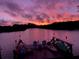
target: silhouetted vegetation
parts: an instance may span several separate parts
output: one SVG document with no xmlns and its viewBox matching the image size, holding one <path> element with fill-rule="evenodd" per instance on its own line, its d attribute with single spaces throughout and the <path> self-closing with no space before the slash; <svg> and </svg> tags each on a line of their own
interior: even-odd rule
<svg viewBox="0 0 79 59">
<path fill-rule="evenodd" d="M 24 31 L 27 27 L 27 25 L 16 25 L 16 24 L 12 26 L 0 26 L 0 32 L 6 32 L 19 31 Z"/>
<path fill-rule="evenodd" d="M 76 21 L 72 22 L 74 21 L 70 21 L 68 22 L 63 22 L 55 23 L 47 25 L 41 26 L 39 28 L 51 29 L 55 30 L 53 29 L 58 30 L 79 30 L 79 21 Z"/>
<path fill-rule="evenodd" d="M 23 31 L 30 28 L 34 28 L 35 27 L 36 29 L 36 25 L 29 23 L 30 24 L 25 25 L 27 24 L 21 25 L 16 24 L 12 26 L 0 26 L 0 33 L 3 32 L 14 32 L 19 31 Z"/>
<path fill-rule="evenodd" d="M 8 32 L 19 31 L 23 31 L 30 28 L 40 28 L 45 29 L 58 30 L 79 30 L 79 21 L 73 21 L 75 22 L 71 21 L 69 22 L 58 22 L 60 23 L 57 22 L 52 24 L 46 25 L 40 25 L 40 26 L 33 24 L 30 23 L 26 25 L 18 25 L 16 24 L 12 26 L 0 26 L 0 32 Z"/>
</svg>

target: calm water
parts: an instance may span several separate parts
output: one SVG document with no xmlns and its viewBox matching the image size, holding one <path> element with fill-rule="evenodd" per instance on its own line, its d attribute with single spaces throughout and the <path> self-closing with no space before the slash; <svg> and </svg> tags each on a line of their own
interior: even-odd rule
<svg viewBox="0 0 79 59">
<path fill-rule="evenodd" d="M 61 39 L 62 40 L 66 41 L 72 44 L 73 44 L 73 54 L 75 55 L 79 55 L 79 31 L 63 31 L 53 30 L 39 29 L 35 28 L 37 29 L 27 29 L 26 31 L 16 32 L 4 33 L 0 33 L 0 46 L 2 47 L 2 51 L 3 59 L 12 59 L 12 50 L 14 49 L 15 45 L 15 40 L 17 40 L 21 39 L 25 42 L 23 43 L 29 44 L 33 44 L 31 43 L 35 40 L 41 42 L 42 40 L 46 40 L 47 41 L 51 40 L 53 36 L 54 36 Z M 69 39 L 66 39 L 66 35 L 68 38 Z M 21 36 L 21 37 L 18 36 L 22 35 Z"/>
</svg>

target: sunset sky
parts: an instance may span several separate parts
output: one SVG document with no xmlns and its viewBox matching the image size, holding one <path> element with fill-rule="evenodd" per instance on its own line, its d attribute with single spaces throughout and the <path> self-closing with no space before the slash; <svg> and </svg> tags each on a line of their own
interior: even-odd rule
<svg viewBox="0 0 79 59">
<path fill-rule="evenodd" d="M 0 25 L 4 25 L 8 26 L 6 25 L 21 24 L 25 24 L 29 23 L 42 24 L 42 25 L 55 22 L 70 21 L 74 21 L 79 20 L 79 0 L 0 0 Z"/>
</svg>

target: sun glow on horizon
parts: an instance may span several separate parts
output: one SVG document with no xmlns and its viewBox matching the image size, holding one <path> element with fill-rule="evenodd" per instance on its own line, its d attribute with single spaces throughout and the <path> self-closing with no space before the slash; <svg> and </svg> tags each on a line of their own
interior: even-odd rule
<svg viewBox="0 0 79 59">
<path fill-rule="evenodd" d="M 32 0 L 34 1 L 30 0 L 18 0 L 20 1 L 16 0 L 2 0 L 4 1 L 0 1 L 1 5 L 0 3 L 0 26 L 3 25 L 5 26 L 8 25 L 12 24 L 10 25 L 19 24 L 25 24 L 32 23 L 38 25 L 46 25 L 56 22 L 61 22 L 74 21 L 78 21 L 79 19 L 79 1 L 77 0 L 72 1 L 74 0 Z"/>
</svg>

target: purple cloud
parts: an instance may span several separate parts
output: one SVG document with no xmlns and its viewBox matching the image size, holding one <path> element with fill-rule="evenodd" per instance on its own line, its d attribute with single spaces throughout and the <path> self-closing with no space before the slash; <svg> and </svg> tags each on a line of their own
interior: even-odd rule
<svg viewBox="0 0 79 59">
<path fill-rule="evenodd" d="M 44 18 L 48 19 L 50 17 L 55 17 L 53 16 L 61 17 L 62 15 L 62 18 L 65 12 L 66 14 L 66 12 L 70 14 L 77 14 L 79 10 L 78 6 L 79 4 L 79 0 L 0 0 L 0 12 L 3 12 L 15 17 L 19 16 L 21 18 L 33 19 L 32 18 L 34 19 L 35 18 L 39 20 L 43 20 Z"/>
<path fill-rule="evenodd" d="M 17 14 L 11 11 L 5 10 L 4 11 L 4 12 L 11 15 L 12 16 L 17 16 Z"/>
<path fill-rule="evenodd" d="M 15 12 L 21 12 L 23 10 L 19 7 L 20 6 L 15 3 L 12 3 L 8 2 L 5 4 L 8 9 Z"/>
<path fill-rule="evenodd" d="M 0 7 L 4 7 L 3 12 L 4 12 L 11 15 L 12 16 L 16 16 L 21 14 L 22 12 L 23 14 L 23 9 L 21 9 L 21 8 L 17 3 L 4 1 L 5 2 L 1 2 L 0 0 Z"/>
</svg>

